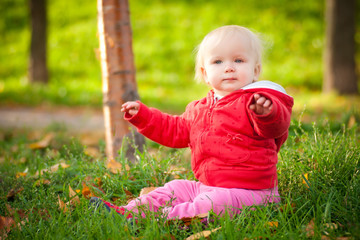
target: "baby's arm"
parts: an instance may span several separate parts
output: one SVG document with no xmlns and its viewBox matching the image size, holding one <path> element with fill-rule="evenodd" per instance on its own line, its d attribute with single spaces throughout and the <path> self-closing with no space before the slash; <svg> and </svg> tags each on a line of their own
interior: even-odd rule
<svg viewBox="0 0 360 240">
<path fill-rule="evenodd" d="M 121 111 L 129 114 L 132 116 L 136 115 L 138 112 L 140 105 L 138 102 L 131 101 L 124 103 L 122 106 L 122 107 Z"/>
<path fill-rule="evenodd" d="M 172 147 L 179 148 L 187 147 L 189 142 L 189 133 L 186 121 L 183 116 L 171 115 L 162 112 L 154 108 L 149 108 L 144 104 L 139 101 L 130 101 L 123 104 L 121 111 L 125 112 L 124 119 L 128 121 L 136 127 L 139 133 L 143 134 L 143 135 L 152 140 L 168 147 Z"/>
<path fill-rule="evenodd" d="M 273 106 L 271 100 L 266 98 L 267 97 L 261 96 L 262 95 L 256 93 L 255 95 L 254 93 L 254 103 L 249 106 L 250 110 L 252 110 L 255 114 L 260 115 L 265 115 L 271 112 Z"/>
</svg>

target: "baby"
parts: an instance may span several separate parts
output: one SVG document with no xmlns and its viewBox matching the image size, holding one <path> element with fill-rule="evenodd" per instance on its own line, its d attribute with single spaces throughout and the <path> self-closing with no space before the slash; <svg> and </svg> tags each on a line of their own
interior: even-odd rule
<svg viewBox="0 0 360 240">
<path fill-rule="evenodd" d="M 278 159 L 277 155 L 281 146 L 287 138 L 293 104 L 293 100 L 280 85 L 267 81 L 257 81 L 261 71 L 261 56 L 262 48 L 260 39 L 250 30 L 241 26 L 232 25 L 221 27 L 210 32 L 203 40 L 197 49 L 196 66 L 196 78 L 205 81 L 211 88 L 205 98 L 191 102 L 182 115 L 170 115 L 153 108 L 148 107 L 139 101 L 125 102 L 122 107 L 125 119 L 135 126 L 140 133 L 152 140 L 168 147 L 179 148 L 190 147 L 192 155 L 191 166 L 197 181 L 183 180 L 174 180 L 155 190 L 130 202 L 125 206 L 115 206 L 108 202 L 96 199 L 98 204 L 103 203 L 108 209 L 112 208 L 120 214 L 138 213 L 144 217 L 145 213 L 138 210 L 145 206 L 151 211 L 160 211 L 169 219 L 192 217 L 212 211 L 220 215 L 227 212 L 231 215 L 239 213 L 244 206 L 261 205 L 278 202 L 280 198 L 278 192 L 277 171 L 276 166 Z"/>
</svg>

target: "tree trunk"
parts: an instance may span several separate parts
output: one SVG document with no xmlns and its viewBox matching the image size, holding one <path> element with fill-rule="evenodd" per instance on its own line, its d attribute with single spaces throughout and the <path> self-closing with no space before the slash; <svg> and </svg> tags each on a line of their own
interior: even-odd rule
<svg viewBox="0 0 360 240">
<path fill-rule="evenodd" d="M 29 0 L 29 4 L 31 20 L 31 37 L 30 54 L 28 74 L 29 80 L 31 82 L 36 82 L 47 83 L 48 81 L 47 56 L 47 17 L 46 4 L 46 0 Z"/>
<path fill-rule="evenodd" d="M 103 92 L 103 105 L 105 126 L 106 148 L 106 152 L 109 159 L 114 159 L 121 148 L 125 136 L 131 138 L 136 146 L 141 151 L 145 141 L 144 137 L 135 131 L 130 131 L 131 127 L 129 123 L 123 119 L 123 114 L 121 111 L 121 105 L 127 101 L 133 101 L 139 99 L 135 78 L 135 71 L 132 47 L 132 35 L 129 14 L 129 6 L 127 0 L 98 0 L 98 25 L 100 48 L 100 55 L 102 72 Z M 134 161 L 134 148 L 128 143 L 126 156 L 132 161 Z"/>
<path fill-rule="evenodd" d="M 323 86 L 323 92 L 329 92 L 334 91 L 340 94 L 358 94 L 357 77 L 356 73 L 355 60 L 355 0 L 326 0 L 326 10 L 325 14 L 326 18 L 326 40 L 324 56 L 324 65 L 325 63 Z"/>
</svg>

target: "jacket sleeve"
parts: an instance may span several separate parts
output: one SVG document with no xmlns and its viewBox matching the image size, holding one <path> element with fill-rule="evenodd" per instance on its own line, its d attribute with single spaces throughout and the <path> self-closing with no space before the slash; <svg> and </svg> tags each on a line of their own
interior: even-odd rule
<svg viewBox="0 0 360 240">
<path fill-rule="evenodd" d="M 137 114 L 133 116 L 126 113 L 124 117 L 126 121 L 127 120 L 137 128 L 139 132 L 148 138 L 158 143 L 168 147 L 181 148 L 188 147 L 189 139 L 189 131 L 186 119 L 185 118 L 186 112 L 180 116 L 167 114 L 160 111 L 154 108 L 149 108 L 144 104 L 138 101 L 140 107 Z"/>
<path fill-rule="evenodd" d="M 250 98 L 247 105 L 247 109 L 248 109 L 250 118 L 253 124 L 255 132 L 260 136 L 267 138 L 274 138 L 276 139 L 288 133 L 288 129 L 290 125 L 292 108 L 293 104 L 293 100 L 290 96 L 277 92 L 258 91 L 257 93 L 271 100 L 273 106 L 271 112 L 265 115 L 258 115 L 248 108 L 252 104 L 253 100 L 253 94 Z"/>
</svg>

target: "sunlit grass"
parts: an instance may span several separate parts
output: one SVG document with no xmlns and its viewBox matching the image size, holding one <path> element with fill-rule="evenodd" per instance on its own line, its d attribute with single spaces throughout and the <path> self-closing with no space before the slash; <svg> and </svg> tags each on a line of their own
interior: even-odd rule
<svg viewBox="0 0 360 240">
<path fill-rule="evenodd" d="M 116 239 L 170 239 L 184 239 L 192 234 L 205 230 L 219 229 L 211 235 L 211 239 L 254 239 L 258 238 L 281 239 L 302 239 L 327 237 L 332 240 L 338 237 L 350 237 L 355 240 L 360 237 L 359 226 L 360 207 L 359 148 L 359 127 L 355 125 L 349 128 L 339 121 L 340 128 L 332 129 L 330 125 L 319 123 L 311 125 L 292 120 L 289 138 L 280 151 L 278 167 L 279 181 L 279 189 L 282 199 L 280 204 L 245 209 L 233 219 L 226 216 L 218 217 L 211 215 L 213 221 L 206 227 L 195 221 L 188 230 L 180 227 L 180 222 L 169 225 L 164 217 L 158 217 L 148 212 L 148 217 L 133 225 L 118 216 L 112 217 L 105 214 L 94 214 L 88 210 L 88 201 L 81 193 L 84 182 L 96 183 L 95 178 L 101 180 L 103 192 L 96 192 L 99 197 L 125 205 L 129 197 L 129 192 L 137 196 L 143 187 L 160 186 L 174 178 L 168 171 L 171 165 L 188 170 L 179 176 L 185 179 L 194 179 L 186 153 L 182 150 L 172 151 L 166 148 L 154 149 L 147 147 L 145 152 L 137 154 L 138 162 L 134 164 L 130 163 L 122 156 L 116 159 L 121 163 L 130 165 L 130 170 L 124 170 L 119 174 L 112 174 L 106 166 L 104 155 L 104 143 L 100 142 L 98 146 L 100 153 L 97 158 L 88 155 L 84 146 L 77 137 L 71 139 L 67 132 L 51 127 L 46 131 L 55 133 L 55 138 L 45 149 L 31 150 L 28 144 L 42 138 L 44 133 L 33 133 L 29 131 L 0 131 L 0 179 L 2 186 L 0 190 L 0 216 L 11 216 L 7 208 L 23 211 L 28 220 L 14 216 L 17 222 L 22 221 L 21 227 L 13 227 L 8 233 L 9 239 L 29 238 L 36 239 L 52 239 L 57 238 L 77 239 L 81 238 Z M 65 202 L 69 201 L 69 187 L 79 191 L 80 204 L 72 206 L 65 212 L 59 208 L 58 197 Z M 41 175 L 34 174 L 41 169 L 47 169 L 60 162 L 64 162 L 70 166 L 53 172 L 45 172 Z M 7 198 L 8 192 L 24 188 L 11 199 Z M 41 184 L 41 180 L 48 180 L 51 184 Z M 20 176 L 20 172 L 27 173 Z"/>
</svg>

